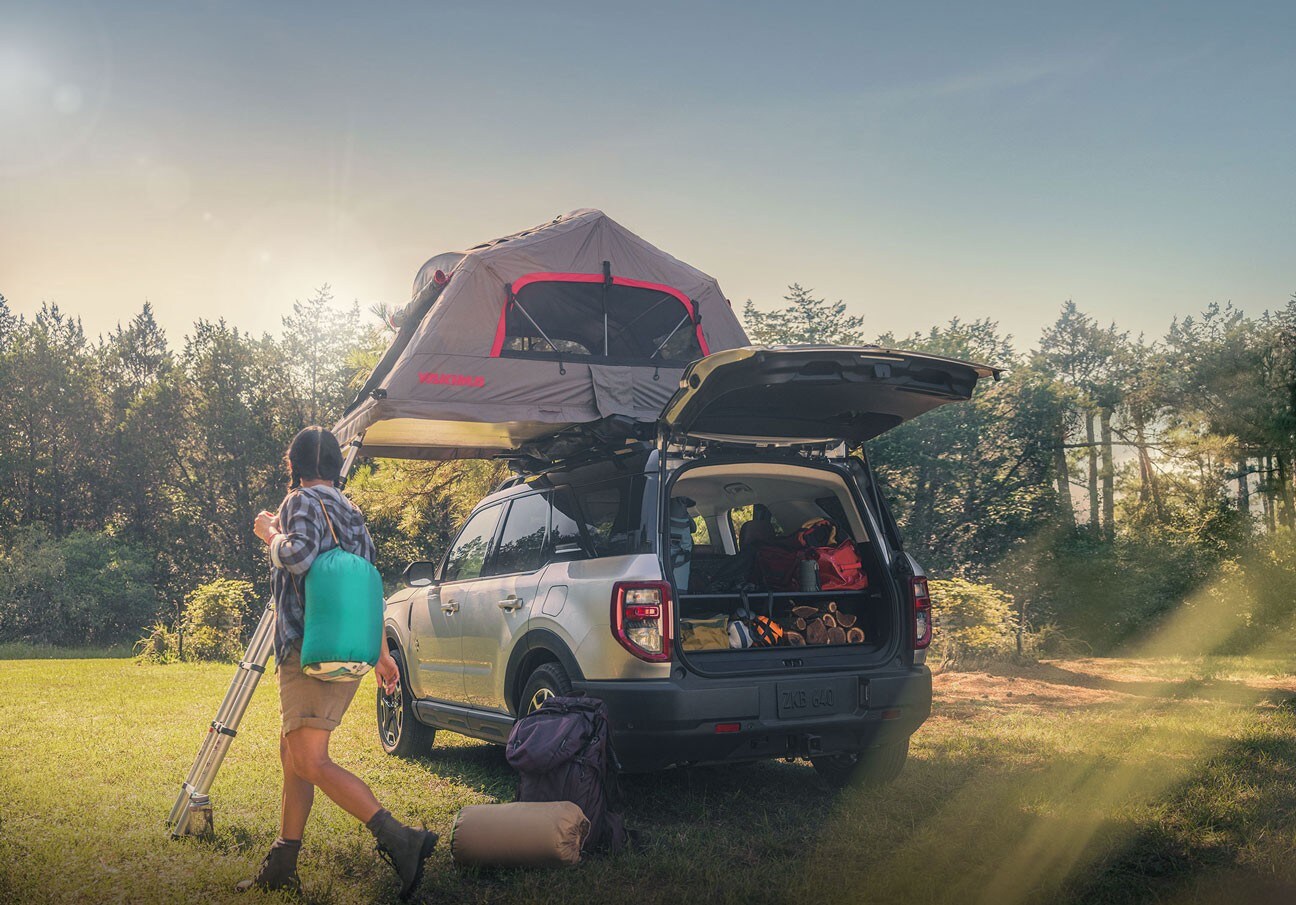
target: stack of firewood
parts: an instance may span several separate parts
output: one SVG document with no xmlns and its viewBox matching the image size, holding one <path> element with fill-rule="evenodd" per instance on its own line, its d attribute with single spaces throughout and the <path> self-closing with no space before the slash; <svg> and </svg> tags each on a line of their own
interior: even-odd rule
<svg viewBox="0 0 1296 905">
<path fill-rule="evenodd" d="M 800 605 L 794 607 L 790 618 L 783 623 L 786 641 L 793 646 L 832 644 L 856 644 L 865 642 L 865 632 L 856 625 L 857 617 L 839 610 L 836 602 L 830 601 L 821 607 Z"/>
</svg>

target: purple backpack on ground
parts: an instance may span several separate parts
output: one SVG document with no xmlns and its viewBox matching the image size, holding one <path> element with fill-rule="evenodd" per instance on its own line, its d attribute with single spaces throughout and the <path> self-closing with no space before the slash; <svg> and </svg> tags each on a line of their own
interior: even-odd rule
<svg viewBox="0 0 1296 905">
<path fill-rule="evenodd" d="M 506 759 L 519 774 L 518 801 L 542 802 L 571 801 L 580 807 L 590 822 L 590 832 L 583 846 L 583 851 L 618 850 L 626 845 L 627 835 L 619 809 L 621 805 L 617 776 L 618 764 L 610 744 L 607 708 L 602 700 L 585 697 L 555 697 L 549 699 L 536 711 L 516 721 L 507 743 Z"/>
</svg>

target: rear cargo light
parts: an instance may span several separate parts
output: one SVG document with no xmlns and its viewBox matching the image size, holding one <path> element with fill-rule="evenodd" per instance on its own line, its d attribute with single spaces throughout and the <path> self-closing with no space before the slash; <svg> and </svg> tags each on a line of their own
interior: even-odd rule
<svg viewBox="0 0 1296 905">
<path fill-rule="evenodd" d="M 668 582 L 618 582 L 613 589 L 611 621 L 613 633 L 619 643 L 635 656 L 646 661 L 668 661 L 670 657 L 670 614 L 671 590 Z"/>
<path fill-rule="evenodd" d="M 923 577 L 913 577 L 910 582 L 914 613 L 914 622 L 913 649 L 918 650 L 927 648 L 931 644 L 933 634 L 931 604 L 927 579 Z"/>
</svg>

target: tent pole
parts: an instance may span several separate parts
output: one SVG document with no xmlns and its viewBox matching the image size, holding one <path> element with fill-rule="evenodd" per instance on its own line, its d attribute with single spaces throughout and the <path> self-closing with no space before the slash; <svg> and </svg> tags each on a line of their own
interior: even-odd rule
<svg viewBox="0 0 1296 905">
<path fill-rule="evenodd" d="M 527 319 L 537 330 L 555 353 L 561 354 L 561 352 L 553 342 L 520 302 L 515 297 L 513 304 Z"/>
<path fill-rule="evenodd" d="M 362 445 L 363 435 L 350 441 L 344 457 L 339 476 L 339 484 L 344 487 L 351 471 L 357 458 Z"/>
<path fill-rule="evenodd" d="M 685 323 L 689 322 L 689 315 L 686 313 L 684 317 L 659 345 L 650 358 L 655 358 Z"/>
</svg>

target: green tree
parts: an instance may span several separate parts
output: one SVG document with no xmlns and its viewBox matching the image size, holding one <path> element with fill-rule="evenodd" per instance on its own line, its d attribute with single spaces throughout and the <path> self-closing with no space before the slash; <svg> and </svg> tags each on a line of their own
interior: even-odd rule
<svg viewBox="0 0 1296 905">
<path fill-rule="evenodd" d="M 302 408 L 302 420 L 308 424 L 332 423 L 350 400 L 348 391 L 355 373 L 349 355 L 361 340 L 360 318 L 358 302 L 340 312 L 334 305 L 330 287 L 325 283 L 307 301 L 294 301 L 292 314 L 283 318 L 284 333 L 281 343 L 284 359 Z"/>
<path fill-rule="evenodd" d="M 1213 500 L 1222 494 L 1225 480 L 1235 485 L 1234 504 L 1245 517 L 1250 519 L 1250 477 L 1254 472 L 1250 461 L 1271 450 L 1280 466 L 1285 469 L 1290 443 L 1282 436 L 1286 401 L 1282 392 L 1281 354 L 1276 352 L 1280 329 L 1276 318 L 1253 320 L 1231 305 L 1212 305 L 1198 315 L 1173 322 L 1165 340 L 1168 367 L 1176 377 L 1166 385 L 1172 424 L 1186 442 L 1202 476 L 1202 493 Z"/>
<path fill-rule="evenodd" d="M 14 526 L 22 520 L 22 502 L 18 492 L 20 454 L 17 435 L 17 411 L 19 401 L 11 390 L 16 384 L 14 371 L 15 347 L 17 340 L 18 319 L 13 315 L 4 296 L 0 293 L 0 385 L 5 391 L 0 394 L 0 549 L 9 535 L 3 526 Z"/>
<path fill-rule="evenodd" d="M 900 339 L 883 335 L 879 344 L 988 363 L 1008 369 L 1008 375 L 998 383 L 983 381 L 969 404 L 943 407 L 885 433 L 868 444 L 868 453 L 886 488 L 911 550 L 934 574 L 981 576 L 996 562 L 1043 528 L 1053 517 L 1051 425 L 1058 402 L 1051 384 L 1030 368 L 1021 365 L 1009 338 L 1002 335 L 994 321 L 964 322 L 955 318 L 946 326 Z"/>
<path fill-rule="evenodd" d="M 1111 514 L 1114 506 L 1112 491 L 1112 417 L 1119 400 L 1119 380 L 1116 374 L 1127 335 L 1119 332 L 1114 324 L 1104 329 L 1069 300 L 1063 305 L 1059 318 L 1044 331 L 1040 341 L 1036 366 L 1041 372 L 1052 374 L 1059 384 L 1059 397 L 1067 401 L 1057 420 L 1054 460 L 1059 501 L 1065 513 L 1070 508 L 1070 472 L 1065 453 L 1066 448 L 1081 448 L 1087 461 L 1088 516 L 1090 528 L 1096 533 L 1104 532 L 1103 513 Z M 1084 426 L 1083 442 L 1071 442 L 1072 430 L 1078 419 Z M 1102 426 L 1101 439 L 1096 427 L 1099 420 Z M 1101 488 L 1107 492 L 1105 499 L 1100 490 L 1100 473 L 1102 477 Z"/>
<path fill-rule="evenodd" d="M 749 299 L 744 305 L 744 316 L 747 332 L 752 341 L 759 344 L 823 343 L 828 344 L 857 345 L 866 342 L 863 332 L 863 316 L 849 316 L 844 301 L 832 303 L 812 295 L 813 291 L 794 283 L 789 286 L 789 293 L 784 297 L 787 307 L 763 313 Z"/>
<path fill-rule="evenodd" d="M 6 457 L 12 457 L 11 472 L 19 516 L 7 526 L 46 524 L 57 538 L 78 527 L 93 528 L 99 525 L 109 495 L 101 480 L 108 466 L 101 437 L 101 399 L 95 359 L 79 320 L 65 315 L 57 305 L 44 304 L 31 322 L 21 318 L 10 328 L 6 393 L 11 397 L 7 414 L 10 435 Z"/>
<path fill-rule="evenodd" d="M 250 531 L 256 511 L 277 505 L 286 479 L 281 459 L 293 435 L 303 426 L 299 407 L 285 389 L 282 349 L 268 336 L 256 339 L 223 322 L 198 321 L 186 340 L 180 363 L 183 373 L 184 416 L 185 426 L 177 472 L 177 560 L 191 581 L 223 576 L 255 581 L 259 590 L 266 590 L 265 549 Z"/>
</svg>

